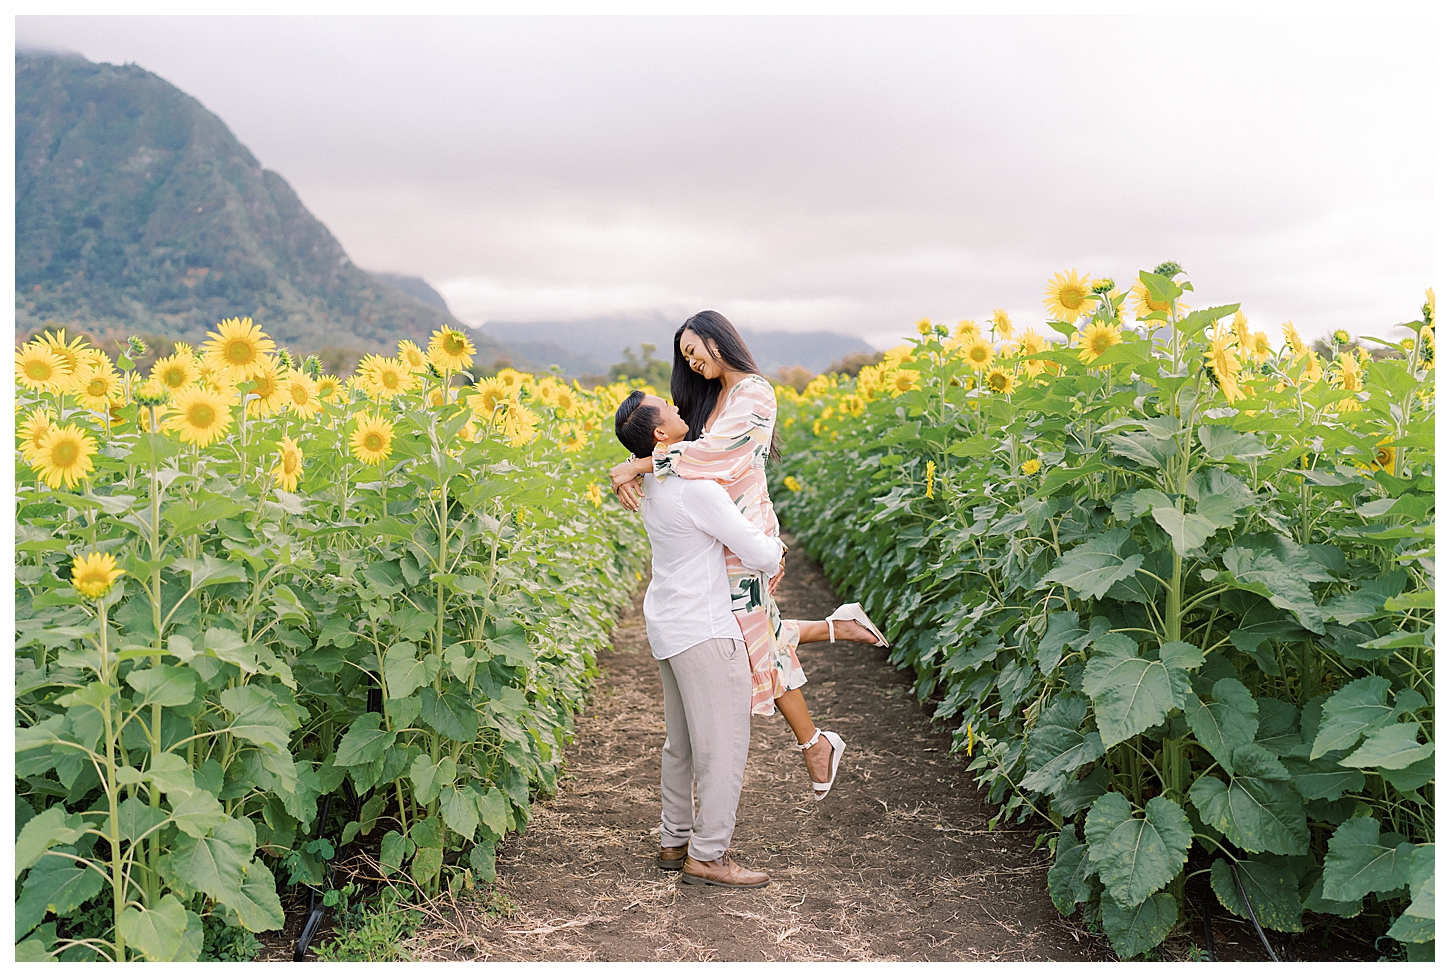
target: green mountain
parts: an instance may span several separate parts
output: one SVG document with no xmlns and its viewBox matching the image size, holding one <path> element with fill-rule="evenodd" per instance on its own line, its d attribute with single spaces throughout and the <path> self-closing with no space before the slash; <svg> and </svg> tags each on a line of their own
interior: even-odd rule
<svg viewBox="0 0 1450 977">
<path fill-rule="evenodd" d="M 16 55 L 16 333 L 21 339 L 50 323 L 64 323 L 104 341 L 134 333 L 198 342 L 224 317 L 249 316 L 278 341 L 298 352 L 323 352 L 332 368 L 345 368 L 363 352 L 390 349 L 403 337 L 422 342 L 446 317 L 446 307 L 418 298 L 420 292 L 355 267 L 338 241 L 304 206 L 283 177 L 264 168 L 216 115 L 160 77 L 135 65 L 96 64 L 74 55 L 27 52 Z M 496 339 L 469 329 L 484 367 L 510 354 Z"/>
</svg>

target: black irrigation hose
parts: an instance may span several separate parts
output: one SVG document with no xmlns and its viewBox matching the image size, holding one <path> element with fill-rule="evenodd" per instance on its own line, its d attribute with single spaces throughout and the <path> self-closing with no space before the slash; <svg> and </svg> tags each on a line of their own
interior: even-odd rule
<svg viewBox="0 0 1450 977">
<path fill-rule="evenodd" d="M 1271 960 L 1276 963 L 1281 962 L 1270 945 L 1251 905 L 1241 881 L 1235 863 L 1229 859 L 1228 864 L 1234 879 L 1238 893 L 1258 935 Z"/>
<path fill-rule="evenodd" d="M 1217 962 L 1216 951 L 1212 929 L 1212 904 L 1214 896 L 1210 888 L 1200 900 L 1200 913 L 1202 918 L 1207 954 L 1210 962 Z"/>
</svg>

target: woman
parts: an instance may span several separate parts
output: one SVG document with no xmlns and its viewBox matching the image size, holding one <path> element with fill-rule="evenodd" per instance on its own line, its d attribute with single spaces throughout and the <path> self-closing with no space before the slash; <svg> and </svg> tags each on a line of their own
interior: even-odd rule
<svg viewBox="0 0 1450 977">
<path fill-rule="evenodd" d="M 721 482 L 744 515 L 769 535 L 779 536 L 779 524 L 770 500 L 765 475 L 766 458 L 778 454 L 773 445 L 776 404 L 773 386 L 762 375 L 737 331 L 722 314 L 707 310 L 689 318 L 675 334 L 671 395 L 694 440 L 655 450 L 653 458 L 630 460 L 610 470 L 617 494 L 627 509 L 639 509 L 638 477 L 652 470 L 657 477 L 710 478 Z M 727 549 L 725 556 L 733 609 L 747 646 L 753 677 L 752 713 L 771 716 L 778 706 L 798 739 L 817 800 L 827 796 L 846 745 L 835 732 L 817 730 L 799 688 L 807 682 L 796 653 L 797 643 L 841 639 L 885 646 L 886 640 L 857 604 L 844 604 L 823 621 L 781 620 L 773 595 L 785 569 L 769 581 L 747 568 Z"/>
</svg>

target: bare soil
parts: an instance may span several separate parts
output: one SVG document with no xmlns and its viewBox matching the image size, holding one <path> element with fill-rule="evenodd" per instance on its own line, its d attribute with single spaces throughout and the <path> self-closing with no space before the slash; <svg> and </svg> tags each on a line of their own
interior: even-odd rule
<svg viewBox="0 0 1450 977">
<path fill-rule="evenodd" d="M 406 950 L 417 959 L 559 960 L 832 960 L 1113 960 L 1106 943 L 1058 914 L 1045 893 L 1049 855 L 1032 844 L 1041 827 L 986 828 L 993 812 L 950 749 L 950 733 L 934 729 L 905 678 L 878 648 L 846 642 L 803 645 L 800 654 L 809 682 L 804 691 L 819 726 L 842 734 L 848 746 L 832 794 L 816 803 L 790 728 L 781 717 L 756 717 L 732 854 L 742 865 L 770 872 L 773 882 L 765 889 L 738 891 L 679 885 L 679 873 L 658 870 L 659 758 L 664 735 L 660 682 L 639 609 L 642 593 L 620 620 L 591 704 L 580 718 L 558 795 L 537 801 L 527 831 L 501 846 L 490 913 L 478 897 L 444 908 L 407 943 Z M 797 547 L 777 597 L 786 616 L 820 620 L 839 603 L 820 571 Z"/>
</svg>

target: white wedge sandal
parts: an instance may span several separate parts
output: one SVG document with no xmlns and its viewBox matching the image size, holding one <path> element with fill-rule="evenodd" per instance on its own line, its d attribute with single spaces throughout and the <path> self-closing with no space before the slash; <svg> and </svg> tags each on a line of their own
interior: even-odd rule
<svg viewBox="0 0 1450 977">
<path fill-rule="evenodd" d="M 820 793 L 813 794 L 817 802 L 821 801 L 830 791 L 834 783 L 839 765 L 845 749 L 845 742 L 837 733 L 830 731 L 823 731 L 816 727 L 812 738 L 804 744 L 796 743 L 796 748 L 803 752 L 813 746 L 823 737 L 832 745 L 832 753 L 830 771 L 830 779 L 824 783 L 811 781 L 812 790 Z"/>
<path fill-rule="evenodd" d="M 870 620 L 858 601 L 841 605 L 826 618 L 830 642 L 835 643 L 834 622 L 850 620 L 860 624 L 868 629 L 877 639 L 877 647 L 890 647 L 883 634 Z"/>
</svg>

